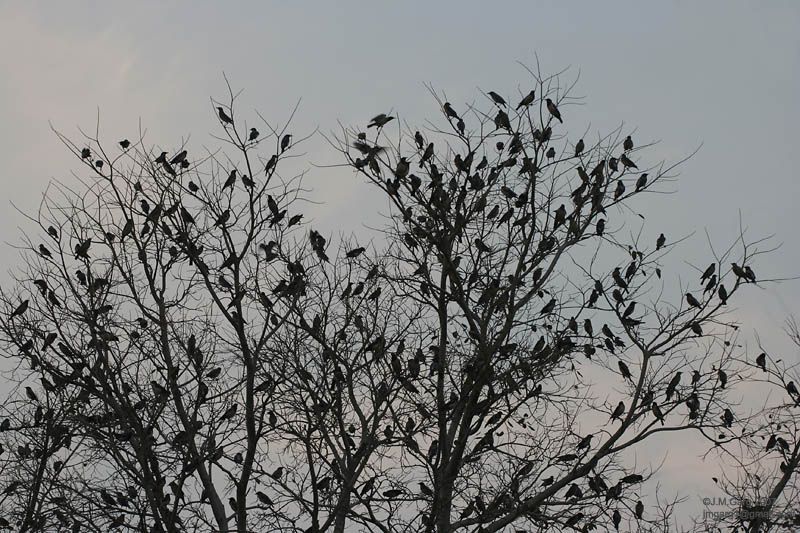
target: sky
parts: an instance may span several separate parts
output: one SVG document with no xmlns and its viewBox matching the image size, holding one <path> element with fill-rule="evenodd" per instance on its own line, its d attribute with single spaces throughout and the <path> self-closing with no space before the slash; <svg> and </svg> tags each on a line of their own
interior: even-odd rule
<svg viewBox="0 0 800 533">
<path fill-rule="evenodd" d="M 506 95 L 525 93 L 530 79 L 520 64 L 534 65 L 537 59 L 549 74 L 570 66 L 568 76 L 579 77 L 574 93 L 585 97 L 584 106 L 569 108 L 569 131 L 598 133 L 621 125 L 634 130 L 637 141 L 659 141 L 650 156 L 674 162 L 701 148 L 681 169 L 672 195 L 652 195 L 641 205 L 651 232 L 663 231 L 672 239 L 690 236 L 678 252 L 686 263 L 705 266 L 709 261 L 706 232 L 718 248 L 725 248 L 738 237 L 740 220 L 751 238 L 771 236 L 780 247 L 757 264 L 759 278 L 789 278 L 800 275 L 800 241 L 797 237 L 800 179 L 794 165 L 800 119 L 800 4 L 795 1 L 543 2 L 205 2 L 15 2 L 0 0 L 0 185 L 0 273 L 14 268 L 19 260 L 13 247 L 28 224 L 19 211 L 34 213 L 50 180 L 70 180 L 76 165 L 50 128 L 77 139 L 80 127 L 93 131 L 99 121 L 102 136 L 110 142 L 136 135 L 141 120 L 152 143 L 175 147 L 187 136 L 198 146 L 210 145 L 216 124 L 209 98 L 226 96 L 224 73 L 236 89 L 244 89 L 239 104 L 241 113 L 259 112 L 275 122 L 286 120 L 297 101 L 301 106 L 291 129 L 296 135 L 335 132 L 337 124 L 362 125 L 379 112 L 391 111 L 410 124 L 418 124 L 439 111 L 424 85 L 429 82 L 455 103 L 476 101 L 489 88 Z M 367 186 L 346 169 L 321 167 L 342 161 L 319 134 L 307 141 L 304 159 L 314 198 L 326 201 L 311 212 L 311 220 L 344 234 L 358 232 L 379 219 Z M 744 341 L 751 342 L 754 332 L 787 360 L 799 360 L 780 330 L 789 314 L 800 315 L 800 280 L 753 287 L 736 305 Z M 673 462 L 667 476 L 701 486 L 695 457 L 685 454 Z"/>
</svg>

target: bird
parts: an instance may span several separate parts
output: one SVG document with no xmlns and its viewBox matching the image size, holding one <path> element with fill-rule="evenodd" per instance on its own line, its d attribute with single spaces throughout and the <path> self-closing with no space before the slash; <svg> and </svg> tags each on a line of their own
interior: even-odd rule
<svg viewBox="0 0 800 533">
<path fill-rule="evenodd" d="M 657 239 L 656 244 L 656 249 L 658 250 L 662 248 L 665 244 L 666 242 L 666 238 L 662 232 Z"/>
<path fill-rule="evenodd" d="M 86 241 L 80 242 L 75 246 L 75 258 L 81 258 L 89 260 L 88 251 L 92 243 L 91 239 L 87 239 Z"/>
<path fill-rule="evenodd" d="M 618 361 L 618 366 L 620 371 L 623 378 L 632 382 L 633 382 L 632 376 L 630 371 L 628 367 L 622 360 Z"/>
<path fill-rule="evenodd" d="M 218 106 L 217 109 L 219 118 L 225 125 L 233 123 L 233 119 L 229 116 L 221 106 Z"/>
<path fill-rule="evenodd" d="M 756 360 L 756 364 L 760 369 L 761 367 L 762 371 L 766 372 L 766 354 L 767 353 L 763 352 L 757 356 Z"/>
<path fill-rule="evenodd" d="M 641 190 L 647 185 L 648 174 L 643 172 L 637 180 L 635 185 L 635 189 L 637 192 Z"/>
<path fill-rule="evenodd" d="M 575 150 L 574 152 L 576 157 L 580 156 L 583 151 L 585 147 L 585 144 L 583 139 L 579 139 L 578 143 L 575 146 Z"/>
<path fill-rule="evenodd" d="M 563 123 L 562 117 L 560 112 L 555 103 L 548 97 L 546 100 L 546 106 L 550 114 L 554 117 L 561 123 Z"/>
<path fill-rule="evenodd" d="M 540 314 L 543 315 L 549 314 L 555 309 L 556 305 L 556 300 L 553 298 L 541 309 Z"/>
<path fill-rule="evenodd" d="M 605 228 L 605 219 L 599 219 L 597 223 L 596 224 L 596 235 L 598 236 L 602 236 L 604 232 Z"/>
<path fill-rule="evenodd" d="M 666 390 L 666 397 L 669 402 L 680 382 L 682 372 L 676 372 L 672 379 L 669 383 Z"/>
<path fill-rule="evenodd" d="M 280 480 L 283 474 L 284 470 L 285 469 L 281 466 L 280 466 L 274 470 L 270 475 L 271 478 L 275 480 Z"/>
<path fill-rule="evenodd" d="M 613 197 L 615 201 L 616 200 L 617 200 L 624 195 L 626 188 L 623 182 L 624 181 L 619 180 L 615 189 Z"/>
<path fill-rule="evenodd" d="M 458 119 L 460 117 L 459 116 L 456 112 L 452 107 L 452 106 L 449 102 L 445 102 L 443 105 L 443 110 L 447 118 L 450 119 L 454 118 Z"/>
<path fill-rule="evenodd" d="M 527 107 L 531 105 L 534 101 L 535 99 L 535 91 L 531 90 L 519 103 L 516 109 L 518 109 L 522 107 Z"/>
<path fill-rule="evenodd" d="M 626 152 L 634 148 L 634 144 L 632 140 L 631 135 L 628 135 L 624 140 L 623 144 L 623 148 Z"/>
<path fill-rule="evenodd" d="M 625 167 L 638 169 L 637 165 L 631 160 L 628 158 L 626 154 L 622 154 L 619 159 L 619 160 Z"/>
<path fill-rule="evenodd" d="M 637 501 L 637 502 L 635 506 L 635 515 L 637 519 L 637 520 L 641 520 L 643 516 L 644 509 L 644 505 L 642 501 Z"/>
<path fill-rule="evenodd" d="M 619 419 L 623 413 L 624 413 L 626 408 L 624 402 L 620 401 L 612 413 L 611 416 L 610 420 Z"/>
<path fill-rule="evenodd" d="M 397 178 L 401 179 L 405 178 L 408 174 L 410 166 L 409 163 L 405 157 L 401 157 L 398 162 L 395 169 L 394 173 Z"/>
<path fill-rule="evenodd" d="M 182 150 L 182 151 L 175 155 L 169 162 L 170 165 L 176 165 L 181 164 L 185 159 L 186 161 L 187 154 L 187 150 Z"/>
<path fill-rule="evenodd" d="M 617 531 L 619 530 L 619 526 L 621 522 L 622 517 L 620 511 L 617 509 L 615 509 L 612 514 L 612 521 L 614 526 Z"/>
<path fill-rule="evenodd" d="M 215 228 L 216 227 L 224 226 L 230 218 L 231 214 L 230 209 L 225 209 L 217 218 L 214 224 Z"/>
<path fill-rule="evenodd" d="M 718 295 L 723 305 L 727 304 L 728 294 L 727 290 L 723 284 L 720 284 L 718 290 Z"/>
<path fill-rule="evenodd" d="M 689 305 L 693 307 L 698 308 L 702 307 L 701 303 L 690 293 L 686 293 L 686 300 Z"/>
<path fill-rule="evenodd" d="M 248 135 L 248 140 L 252 142 L 253 141 L 257 139 L 260 134 L 258 130 L 254 127 L 251 127 L 250 130 L 249 137 Z"/>
<path fill-rule="evenodd" d="M 500 109 L 494 119 L 494 121 L 496 128 L 501 129 L 511 130 L 510 120 L 506 112 Z"/>
<path fill-rule="evenodd" d="M 718 378 L 722 389 L 724 389 L 726 386 L 728 379 L 727 373 L 722 369 L 718 369 Z"/>
<path fill-rule="evenodd" d="M 734 262 L 735 263 L 731 263 L 731 267 L 734 274 L 735 274 L 737 278 L 744 279 L 746 283 L 748 280 L 748 276 L 744 269 Z"/>
<path fill-rule="evenodd" d="M 661 422 L 662 425 L 664 425 L 664 415 L 657 403 L 653 402 L 651 408 L 652 411 L 657 420 Z"/>
<path fill-rule="evenodd" d="M 30 386 L 26 386 L 25 388 L 25 392 L 28 399 L 34 402 L 38 403 L 38 401 L 39 401 L 37 396 Z"/>
<path fill-rule="evenodd" d="M 490 97 L 494 102 L 496 104 L 500 106 L 506 106 L 507 104 L 505 100 L 500 95 L 493 91 L 488 91 L 488 94 Z"/>
<path fill-rule="evenodd" d="M 381 128 L 389 122 L 396 118 L 388 115 L 384 113 L 381 113 L 372 118 L 367 127 L 369 128 L 374 127 Z"/>
<path fill-rule="evenodd" d="M 9 318 L 12 319 L 17 316 L 21 316 L 27 311 L 29 304 L 29 300 L 26 299 L 21 302 L 12 312 Z"/>
<path fill-rule="evenodd" d="M 129 140 L 127 139 L 123 139 L 118 143 L 123 150 L 127 149 L 130 145 L 131 144 Z"/>
<path fill-rule="evenodd" d="M 734 416 L 731 410 L 727 408 L 723 411 L 722 419 L 725 426 L 725 427 L 730 428 L 732 427 L 734 420 Z"/>
<path fill-rule="evenodd" d="M 580 450 L 588 448 L 591 444 L 591 441 L 594 435 L 593 434 L 589 434 L 582 438 L 579 442 L 576 447 L 579 451 Z"/>
<path fill-rule="evenodd" d="M 289 147 L 291 142 L 292 136 L 291 134 L 285 134 L 281 140 L 281 143 L 280 147 L 281 153 L 285 152 L 288 148 Z"/>
<path fill-rule="evenodd" d="M 346 257 L 350 259 L 355 258 L 359 256 L 364 253 L 366 249 L 363 247 L 357 247 L 346 252 Z"/>
<path fill-rule="evenodd" d="M 424 146 L 424 139 L 420 131 L 415 131 L 414 138 L 416 146 L 421 150 Z"/>
<path fill-rule="evenodd" d="M 700 279 L 702 283 L 703 282 L 710 278 L 714 273 L 715 269 L 715 263 L 711 263 L 702 274 Z"/>
</svg>

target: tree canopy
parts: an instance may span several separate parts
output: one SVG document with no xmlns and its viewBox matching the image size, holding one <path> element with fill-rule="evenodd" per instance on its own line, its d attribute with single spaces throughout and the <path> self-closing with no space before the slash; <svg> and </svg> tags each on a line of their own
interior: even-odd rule
<svg viewBox="0 0 800 533">
<path fill-rule="evenodd" d="M 352 174 L 380 190 L 387 222 L 370 246 L 313 223 L 300 177 L 283 169 L 305 139 L 284 125 L 239 113 L 234 94 L 213 106 L 221 147 L 203 152 L 190 145 L 155 147 L 145 139 L 60 138 L 82 166 L 77 182 L 54 182 L 26 234 L 14 284 L 3 290 L 0 328 L 11 390 L 4 402 L 0 430 L 0 526 L 21 531 L 306 531 L 445 532 L 670 530 L 675 502 L 644 497 L 657 467 L 637 460 L 663 435 L 684 432 L 706 440 L 713 455 L 737 464 L 719 484 L 729 494 L 758 503 L 698 526 L 760 531 L 796 528 L 795 500 L 800 449 L 795 408 L 800 399 L 790 367 L 770 355 L 742 353 L 732 306 L 740 292 L 760 282 L 756 266 L 764 243 L 741 238 L 722 253 L 709 249 L 706 265 L 677 272 L 663 267 L 676 242 L 668 230 L 641 226 L 642 198 L 665 189 L 680 162 L 653 160 L 653 147 L 623 128 L 579 139 L 566 129 L 578 108 L 562 78 L 531 71 L 522 91 L 489 90 L 472 105 L 448 102 L 431 89 L 439 114 L 417 128 L 388 113 L 325 136 Z M 778 391 L 781 402 L 754 413 L 743 408 L 737 390 L 754 384 Z"/>
</svg>

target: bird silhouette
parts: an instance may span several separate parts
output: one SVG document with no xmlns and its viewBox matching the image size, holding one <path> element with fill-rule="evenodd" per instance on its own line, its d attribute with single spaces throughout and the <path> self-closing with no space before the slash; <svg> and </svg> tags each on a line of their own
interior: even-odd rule
<svg viewBox="0 0 800 533">
<path fill-rule="evenodd" d="M 550 114 L 554 117 L 561 123 L 563 123 L 562 117 L 560 112 L 555 103 L 548 97 L 546 100 L 546 106 Z"/>
<path fill-rule="evenodd" d="M 690 293 L 686 293 L 686 300 L 689 305 L 693 307 L 698 308 L 702 307 L 701 303 Z"/>
<path fill-rule="evenodd" d="M 488 91 L 489 92 L 487 93 L 496 105 L 505 107 L 507 104 L 504 98 L 503 99 L 500 95 L 493 91 Z"/>
<path fill-rule="evenodd" d="M 576 158 L 577 157 L 579 156 L 583 153 L 585 146 L 585 144 L 583 139 L 579 139 L 578 143 L 575 146 L 574 154 Z"/>
<path fill-rule="evenodd" d="M 453 108 L 449 102 L 445 102 L 443 106 L 443 111 L 444 111 L 447 118 L 450 119 L 454 118 L 458 120 L 459 116 Z"/>
<path fill-rule="evenodd" d="M 233 122 L 232 118 L 229 116 L 221 106 L 217 106 L 218 115 L 219 119 L 223 122 L 224 125 L 232 124 Z"/>
<path fill-rule="evenodd" d="M 369 128 L 373 127 L 377 127 L 379 129 L 386 125 L 390 121 L 394 120 L 395 117 L 388 115 L 384 113 L 381 113 L 372 118 L 367 127 Z"/>
<path fill-rule="evenodd" d="M 531 90 L 519 103 L 516 109 L 518 109 L 522 107 L 527 107 L 531 105 L 534 101 L 535 99 L 535 91 Z"/>
<path fill-rule="evenodd" d="M 258 130 L 254 127 L 251 127 L 249 132 L 248 141 L 252 142 L 253 141 L 257 139 L 260 134 Z"/>
<path fill-rule="evenodd" d="M 611 415 L 610 420 L 619 419 L 625 411 L 626 409 L 625 404 L 621 401 L 620 401 L 614 410 Z"/>
<path fill-rule="evenodd" d="M 280 149 L 281 153 L 285 152 L 289 147 L 291 143 L 292 135 L 290 134 L 285 134 L 281 140 Z"/>
<path fill-rule="evenodd" d="M 756 364 L 762 371 L 766 372 L 766 354 L 767 353 L 763 352 L 757 356 L 756 360 Z"/>
<path fill-rule="evenodd" d="M 626 151 L 632 150 L 634 146 L 634 144 L 630 135 L 628 135 L 624 140 L 623 145 L 623 149 Z"/>
</svg>

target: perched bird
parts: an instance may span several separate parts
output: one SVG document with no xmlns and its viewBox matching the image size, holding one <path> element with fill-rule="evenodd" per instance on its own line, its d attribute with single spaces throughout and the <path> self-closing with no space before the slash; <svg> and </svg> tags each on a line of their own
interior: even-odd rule
<svg viewBox="0 0 800 533">
<path fill-rule="evenodd" d="M 635 185 L 635 189 L 637 192 L 644 188 L 647 184 L 648 174 L 643 172 L 637 180 Z"/>
<path fill-rule="evenodd" d="M 728 294 L 726 289 L 724 285 L 720 283 L 718 290 L 718 295 L 723 305 L 727 304 Z"/>
<path fill-rule="evenodd" d="M 619 160 L 625 167 L 638 169 L 637 165 L 631 160 L 628 158 L 626 154 L 622 154 L 619 159 Z"/>
<path fill-rule="evenodd" d="M 424 145 L 424 139 L 422 135 L 419 131 L 415 131 L 414 137 L 415 141 L 416 146 L 417 145 L 418 149 L 422 149 Z"/>
<path fill-rule="evenodd" d="M 443 110 L 445 114 L 448 119 L 452 119 L 453 118 L 458 119 L 459 117 L 455 110 L 454 110 L 449 102 L 445 102 L 443 106 Z"/>
<path fill-rule="evenodd" d="M 707 279 L 708 279 L 714 274 L 715 268 L 716 267 L 715 263 L 711 263 L 705 270 L 702 274 L 700 279 L 702 283 L 703 282 Z"/>
<path fill-rule="evenodd" d="M 666 397 L 669 402 L 680 382 L 681 376 L 681 372 L 677 372 L 669 383 L 666 390 Z"/>
<path fill-rule="evenodd" d="M 553 298 L 541 309 L 540 314 L 542 315 L 546 315 L 552 313 L 556 306 L 556 300 Z"/>
<path fill-rule="evenodd" d="M 726 387 L 728 379 L 727 374 L 724 370 L 720 369 L 718 371 L 718 377 L 722 390 Z"/>
<path fill-rule="evenodd" d="M 346 257 L 351 259 L 359 256 L 364 253 L 366 249 L 363 247 L 358 247 L 353 249 L 346 252 Z"/>
<path fill-rule="evenodd" d="M 575 145 L 575 149 L 574 153 L 576 157 L 580 156 L 584 149 L 585 148 L 585 144 L 583 139 L 579 139 L 578 143 Z"/>
<path fill-rule="evenodd" d="M 666 238 L 662 232 L 657 239 L 656 244 L 656 249 L 658 250 L 662 248 L 665 244 L 666 240 Z"/>
<path fill-rule="evenodd" d="M 535 91 L 531 90 L 519 103 L 516 109 L 518 109 L 522 107 L 527 107 L 531 105 L 534 101 L 535 99 Z"/>
<path fill-rule="evenodd" d="M 405 157 L 401 157 L 397 164 L 394 172 L 395 176 L 399 179 L 404 179 L 408 174 L 410 166 L 409 163 Z"/>
<path fill-rule="evenodd" d="M 291 143 L 292 135 L 290 134 L 285 134 L 281 140 L 281 144 L 280 147 L 281 153 L 285 152 L 287 150 Z"/>
<path fill-rule="evenodd" d="M 620 401 L 612 413 L 611 416 L 610 420 L 619 419 L 625 411 L 626 409 L 625 404 L 621 401 Z"/>
<path fill-rule="evenodd" d="M 623 144 L 623 148 L 626 152 L 634 148 L 634 144 L 630 135 L 628 135 L 624 140 Z"/>
<path fill-rule="evenodd" d="M 620 371 L 623 378 L 632 382 L 633 382 L 632 376 L 627 364 L 620 360 L 619 362 L 618 360 L 618 366 Z"/>
<path fill-rule="evenodd" d="M 493 91 L 488 91 L 488 94 L 490 97 L 494 102 L 496 104 L 500 106 L 507 106 L 506 102 L 500 95 Z"/>
<path fill-rule="evenodd" d="M 187 150 L 182 150 L 182 151 L 175 155 L 169 162 L 170 165 L 176 165 L 180 164 L 184 161 L 186 160 L 187 154 Z"/>
<path fill-rule="evenodd" d="M 657 420 L 661 422 L 662 425 L 664 425 L 664 415 L 657 403 L 653 402 L 651 408 L 652 411 Z"/>
<path fill-rule="evenodd" d="M 251 127 L 250 130 L 249 137 L 248 135 L 248 140 L 252 142 L 253 141 L 257 139 L 260 134 L 258 130 L 254 127 Z"/>
<path fill-rule="evenodd" d="M 762 371 L 766 372 L 766 354 L 767 353 L 763 352 L 757 356 L 756 360 L 756 364 L 760 369 L 761 367 Z"/>
<path fill-rule="evenodd" d="M 702 307 L 701 303 L 690 293 L 686 293 L 686 300 L 689 305 L 693 307 L 698 308 Z"/>
<path fill-rule="evenodd" d="M 25 392 L 28 399 L 34 402 L 38 402 L 39 401 L 37 396 L 30 386 L 26 386 L 25 388 Z"/>
<path fill-rule="evenodd" d="M 225 225 L 230 219 L 231 213 L 229 209 L 225 209 L 217 218 L 214 224 L 215 227 L 220 227 Z"/>
<path fill-rule="evenodd" d="M 230 124 L 234 123 L 233 122 L 232 118 L 228 115 L 222 107 L 218 106 L 217 109 L 219 118 L 225 125 Z"/>
<path fill-rule="evenodd" d="M 384 113 L 381 113 L 372 118 L 367 127 L 369 128 L 374 127 L 381 128 L 391 121 L 395 118 Z"/>
<path fill-rule="evenodd" d="M 12 319 L 17 316 L 21 316 L 27 311 L 29 304 L 29 300 L 26 299 L 19 304 L 11 313 L 9 318 Z"/>
<path fill-rule="evenodd" d="M 548 97 L 546 100 L 546 106 L 550 114 L 554 117 L 561 123 L 563 122 L 560 112 L 555 103 Z"/>
</svg>

